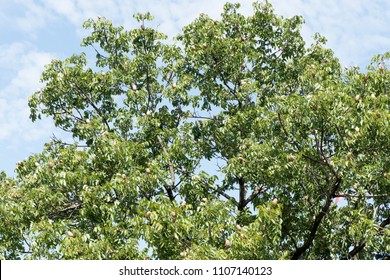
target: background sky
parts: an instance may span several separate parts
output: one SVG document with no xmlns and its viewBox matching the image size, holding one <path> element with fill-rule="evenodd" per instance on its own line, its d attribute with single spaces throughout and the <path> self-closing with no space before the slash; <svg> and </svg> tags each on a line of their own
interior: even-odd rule
<svg viewBox="0 0 390 280">
<path fill-rule="evenodd" d="M 183 26 L 190 23 L 202 12 L 214 18 L 219 18 L 225 0 L 101 0 L 0 0 L 0 170 L 5 170 L 9 176 L 13 175 L 16 162 L 26 159 L 29 155 L 42 151 L 43 145 L 54 134 L 62 138 L 70 136 L 62 134 L 53 125 L 51 119 L 45 119 L 32 123 L 29 117 L 27 102 L 29 96 L 42 86 L 38 81 L 44 68 L 53 58 L 62 59 L 85 50 L 80 47 L 81 40 L 87 33 L 82 28 L 82 23 L 89 18 L 95 18 L 99 15 L 112 20 L 115 25 L 123 25 L 129 28 L 136 27 L 132 15 L 138 12 L 151 12 L 155 17 L 154 25 L 162 32 L 171 37 L 177 35 Z M 328 39 L 327 46 L 333 50 L 344 66 L 357 65 L 365 69 L 373 55 L 390 51 L 390 0 L 268 0 L 273 4 L 276 13 L 288 17 L 299 15 L 303 16 L 306 22 L 302 30 L 302 35 L 307 42 L 311 42 L 311 38 L 317 31 Z M 246 15 L 252 14 L 252 0 L 232 1 L 242 3 L 241 12 Z"/>
</svg>

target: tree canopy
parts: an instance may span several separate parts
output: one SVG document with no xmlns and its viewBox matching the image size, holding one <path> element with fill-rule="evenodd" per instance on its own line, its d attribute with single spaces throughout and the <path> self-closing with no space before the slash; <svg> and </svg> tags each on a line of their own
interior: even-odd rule
<svg viewBox="0 0 390 280">
<path fill-rule="evenodd" d="M 42 151 L 17 164 L 15 177 L 9 179 L 3 171 L 0 177 L 0 258 L 7 259 L 327 259 L 364 259 L 387 258 L 390 253 L 390 98 L 390 72 L 386 66 L 390 53 L 375 56 L 365 71 L 357 67 L 343 68 L 331 50 L 325 47 L 326 39 L 316 33 L 312 45 L 306 45 L 299 31 L 304 21 L 301 17 L 284 18 L 276 14 L 268 2 L 254 2 L 252 16 L 239 14 L 239 4 L 226 4 L 220 19 L 216 20 L 202 13 L 175 38 L 169 38 L 154 28 L 150 13 L 133 15 L 137 23 L 134 29 L 127 30 L 102 17 L 87 20 L 83 27 L 91 31 L 81 44 L 96 55 L 95 59 L 84 53 L 76 54 L 64 60 L 53 60 L 42 73 L 43 87 L 28 99 L 32 122 L 49 115 L 56 126 L 72 135 L 75 143 L 66 143 L 55 137 L 45 145 Z"/>
</svg>

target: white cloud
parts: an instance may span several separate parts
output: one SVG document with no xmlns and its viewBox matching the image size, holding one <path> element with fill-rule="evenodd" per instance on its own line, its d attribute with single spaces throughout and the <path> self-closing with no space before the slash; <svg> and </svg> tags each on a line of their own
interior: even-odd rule
<svg viewBox="0 0 390 280">
<path fill-rule="evenodd" d="M 14 15 L 7 17 L 7 21 L 11 24 L 15 25 L 15 27 L 33 36 L 34 31 L 40 28 L 44 27 L 48 20 L 52 18 L 53 15 L 46 10 L 41 5 L 37 5 L 36 1 L 32 0 L 14 0 L 15 4 L 14 4 L 13 8 L 18 10 L 22 15 Z"/>
<path fill-rule="evenodd" d="M 24 46 L 20 44 L 5 46 L 0 46 L 8 55 L 7 57 L 0 57 L 0 63 L 3 68 L 10 64 L 12 69 L 10 69 L 13 77 L 5 87 L 0 89 L 0 141 L 6 139 L 13 142 L 26 141 L 33 141 L 39 139 L 47 134 L 47 129 L 50 125 L 44 121 L 36 124 L 32 124 L 29 118 L 29 110 L 27 102 L 27 98 L 39 87 L 39 80 L 40 74 L 43 70 L 45 64 L 49 63 L 53 55 L 48 53 L 30 50 L 30 46 Z M 12 60 L 12 64 L 8 63 Z"/>
<path fill-rule="evenodd" d="M 388 19 L 390 15 L 390 2 L 381 0 L 331 0 L 327 1 L 315 0 L 270 0 L 277 12 L 287 16 L 302 15 L 306 21 L 303 27 L 303 36 L 308 41 L 310 36 L 317 32 L 324 36 L 328 39 L 328 47 L 331 48 L 344 64 L 348 64 L 352 63 L 360 65 L 367 65 L 371 57 L 378 53 L 382 53 L 389 50 L 390 36 L 390 32 L 388 28 Z"/>
<path fill-rule="evenodd" d="M 334 50 L 344 63 L 354 62 L 360 64 L 366 64 L 371 56 L 377 53 L 386 51 L 389 44 L 388 18 L 390 17 L 390 2 L 382 0 L 331 0 L 327 1 L 317 0 L 269 0 L 274 6 L 277 13 L 287 16 L 302 15 L 306 21 L 302 32 L 306 40 L 310 41 L 311 36 L 318 32 L 328 38 L 328 46 Z M 161 31 L 171 36 L 176 35 L 182 27 L 190 22 L 201 12 L 207 13 L 212 17 L 218 17 L 226 0 L 200 0 L 194 1 L 186 0 L 180 1 L 164 0 L 144 1 L 114 0 L 110 1 L 102 0 L 43 0 L 39 2 L 32 0 L 14 0 L 24 11 L 21 16 L 16 17 L 15 22 L 18 27 L 27 32 L 36 32 L 51 22 L 65 20 L 73 24 L 79 35 L 86 33 L 81 30 L 81 25 L 86 19 L 100 15 L 113 20 L 115 24 L 130 26 L 130 22 L 134 24 L 131 19 L 133 13 L 150 11 L 156 17 L 155 26 Z M 241 11 L 248 15 L 251 11 L 252 0 L 239 1 L 242 5 Z"/>
</svg>

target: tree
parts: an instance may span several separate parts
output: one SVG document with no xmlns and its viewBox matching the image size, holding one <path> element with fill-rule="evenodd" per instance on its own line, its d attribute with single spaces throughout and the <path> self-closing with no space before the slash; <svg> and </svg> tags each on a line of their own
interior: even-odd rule
<svg viewBox="0 0 390 280">
<path fill-rule="evenodd" d="M 226 4 L 220 20 L 214 20 L 203 14 L 190 24 L 173 41 L 149 26 L 151 14 L 138 14 L 134 16 L 139 26 L 132 30 L 116 27 L 103 17 L 85 22 L 84 27 L 92 32 L 81 43 L 96 53 L 95 67 L 88 63 L 86 54 L 81 53 L 64 60 L 52 60 L 41 76 L 45 87 L 32 95 L 29 102 L 33 122 L 43 115 L 52 117 L 56 126 L 71 133 L 76 143 L 65 143 L 54 137 L 39 154 L 35 154 L 17 165 L 15 178 L 0 177 L 1 205 L 0 256 L 7 259 L 361 259 L 383 258 L 390 253 L 390 175 L 390 116 L 389 109 L 390 71 L 385 67 L 390 53 L 376 56 L 365 72 L 357 68 L 343 69 L 331 50 L 325 47 L 326 39 L 317 34 L 312 45 L 306 46 L 300 34 L 302 17 L 284 18 L 275 14 L 268 2 L 255 2 L 253 15 L 246 17 L 239 13 L 239 4 Z"/>
</svg>

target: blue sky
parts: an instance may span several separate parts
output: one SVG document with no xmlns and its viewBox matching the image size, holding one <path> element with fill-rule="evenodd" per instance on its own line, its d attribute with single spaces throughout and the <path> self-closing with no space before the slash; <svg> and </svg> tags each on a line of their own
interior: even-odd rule
<svg viewBox="0 0 390 280">
<path fill-rule="evenodd" d="M 86 32 L 81 27 L 83 22 L 89 18 L 95 18 L 100 15 L 112 20 L 117 25 L 123 25 L 131 29 L 133 22 L 132 15 L 137 12 L 151 12 L 155 17 L 154 23 L 159 30 L 172 37 L 178 33 L 184 25 L 189 23 L 202 12 L 217 19 L 226 0 L 186 0 L 182 1 L 176 0 L 7 0 L 0 0 L 0 170 L 4 170 L 12 176 L 16 161 L 24 160 L 30 155 L 41 151 L 44 143 L 48 141 L 54 133 L 63 138 L 69 138 L 53 126 L 50 118 L 33 123 L 29 120 L 29 111 L 26 99 L 42 86 L 38 81 L 44 66 L 54 58 L 63 59 L 82 50 L 79 45 Z M 373 55 L 390 51 L 390 0 L 270 0 L 278 14 L 288 17 L 295 15 L 302 15 L 306 22 L 301 32 L 308 43 L 312 37 L 317 31 L 328 39 L 328 45 L 345 66 L 357 65 L 363 68 L 367 65 Z M 242 3 L 241 12 L 247 15 L 251 14 L 251 0 L 233 1 Z"/>
</svg>

